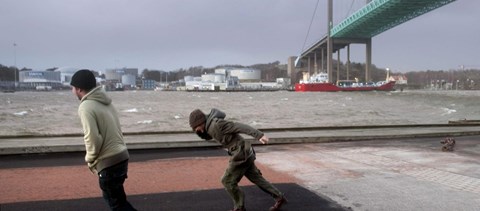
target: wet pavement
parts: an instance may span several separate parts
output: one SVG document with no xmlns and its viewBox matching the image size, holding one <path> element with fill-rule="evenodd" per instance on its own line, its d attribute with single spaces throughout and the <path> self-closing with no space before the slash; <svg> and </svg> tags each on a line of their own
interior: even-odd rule
<svg viewBox="0 0 480 211">
<path fill-rule="evenodd" d="M 442 210 L 480 210 L 480 136 L 455 136 L 456 144 L 453 152 L 442 152 L 440 141 L 445 139 L 446 132 L 453 132 L 446 128 L 432 131 L 437 132 L 435 137 L 424 137 L 433 130 L 421 132 L 410 131 L 411 136 L 387 136 L 388 130 L 378 130 L 375 137 L 371 131 L 359 131 L 364 137 L 355 140 L 354 132 L 337 134 L 345 137 L 351 134 L 350 139 L 344 139 L 340 142 L 325 141 L 327 136 L 317 136 L 311 132 L 306 132 L 302 135 L 306 141 L 289 144 L 288 140 L 300 139 L 301 135 L 291 133 L 271 134 L 273 144 L 256 146 L 257 156 L 257 164 L 266 178 L 287 195 L 289 202 L 282 210 Z M 182 148 L 156 148 L 131 149 L 131 161 L 129 167 L 129 176 L 125 185 L 129 200 L 140 210 L 227 210 L 232 208 L 230 200 L 221 185 L 220 180 L 228 161 L 225 151 L 213 145 Z M 99 189 L 97 178 L 89 172 L 83 161 L 83 152 L 45 153 L 37 154 L 24 153 L 0 156 L 0 210 L 107 210 Z M 248 210 L 267 210 L 273 203 L 272 199 L 245 179 L 240 183 L 247 195 L 246 205 Z M 469 128 L 464 134 L 475 133 L 475 128 Z"/>
<path fill-rule="evenodd" d="M 470 136 L 468 137 L 456 137 L 456 143 L 454 152 L 445 152 L 441 150 L 440 138 L 405 139 L 391 140 L 375 140 L 371 141 L 294 145 L 282 145 L 269 147 L 267 153 L 263 154 L 261 163 L 277 171 L 291 174 L 304 187 L 354 210 L 476 210 L 480 210 L 480 136 Z"/>
</svg>

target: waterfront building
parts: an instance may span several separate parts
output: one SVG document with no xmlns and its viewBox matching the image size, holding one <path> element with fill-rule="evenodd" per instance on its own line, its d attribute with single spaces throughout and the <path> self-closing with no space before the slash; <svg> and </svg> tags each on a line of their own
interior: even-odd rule
<svg viewBox="0 0 480 211">
<path fill-rule="evenodd" d="M 58 89 L 62 87 L 61 78 L 61 73 L 56 71 L 47 71 L 31 70 L 26 71 L 19 71 L 19 88 L 26 90 L 45 90 Z"/>
<path fill-rule="evenodd" d="M 147 79 L 143 79 L 142 82 L 142 89 L 147 90 L 154 90 L 156 87 L 156 81 L 154 80 Z"/>
<path fill-rule="evenodd" d="M 70 86 L 71 79 L 74 73 L 81 69 L 80 68 L 68 67 L 61 67 L 57 69 L 56 68 L 55 72 L 59 72 L 60 74 L 60 82 L 65 86 Z"/>
<path fill-rule="evenodd" d="M 127 75 L 131 75 L 135 77 L 139 76 L 138 75 L 138 68 L 116 68 L 114 69 L 106 69 L 104 73 L 105 77 L 105 78 L 107 81 L 118 82 L 122 82 L 122 76 Z M 125 83 L 124 85 L 126 85 Z"/>
</svg>

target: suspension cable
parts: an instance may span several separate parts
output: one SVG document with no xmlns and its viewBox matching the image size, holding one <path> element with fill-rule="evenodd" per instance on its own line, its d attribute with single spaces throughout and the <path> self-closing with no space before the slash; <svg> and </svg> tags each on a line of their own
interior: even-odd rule
<svg viewBox="0 0 480 211">
<path fill-rule="evenodd" d="M 351 2 L 349 10 L 347 12 L 346 16 L 343 18 L 345 19 L 349 16 L 352 11 L 352 10 L 355 0 L 351 0 L 353 1 Z"/>
<path fill-rule="evenodd" d="M 303 52 L 304 49 L 307 41 L 307 39 L 309 35 L 310 30 L 315 16 L 319 2 L 319 0 L 317 0 L 317 2 L 312 16 L 309 27 L 308 26 L 308 30 L 305 38 L 304 43 L 302 47 L 302 50 L 299 52 Z"/>
</svg>

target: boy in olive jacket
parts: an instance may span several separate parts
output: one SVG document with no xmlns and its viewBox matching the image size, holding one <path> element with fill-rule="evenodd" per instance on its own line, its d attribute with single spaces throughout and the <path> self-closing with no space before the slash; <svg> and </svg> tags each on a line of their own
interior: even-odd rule
<svg viewBox="0 0 480 211">
<path fill-rule="evenodd" d="M 209 115 L 205 115 L 200 109 L 196 109 L 190 113 L 189 122 L 192 128 L 202 139 L 209 140 L 213 139 L 221 144 L 224 148 L 228 149 L 228 153 L 231 157 L 227 168 L 222 178 L 222 183 L 232 199 L 234 203 L 234 207 L 233 211 L 245 211 L 244 195 L 238 186 L 239 180 L 244 176 L 266 193 L 270 194 L 275 200 L 275 204 L 269 209 L 273 211 L 278 210 L 287 201 L 283 194 L 262 176 L 261 172 L 256 166 L 254 162 L 256 158 L 254 150 L 250 142 L 243 139 L 241 133 L 249 135 L 257 139 L 263 144 L 267 144 L 269 139 L 262 132 L 247 125 L 235 122 L 225 120 L 225 113 L 217 109 L 212 109 Z"/>
</svg>

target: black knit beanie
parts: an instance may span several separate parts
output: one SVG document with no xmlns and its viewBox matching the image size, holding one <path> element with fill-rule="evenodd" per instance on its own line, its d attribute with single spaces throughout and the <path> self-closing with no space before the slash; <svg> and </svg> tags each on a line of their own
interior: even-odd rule
<svg viewBox="0 0 480 211">
<path fill-rule="evenodd" d="M 94 75 L 91 71 L 86 69 L 81 69 L 83 70 L 79 70 L 72 76 L 71 80 L 70 85 L 84 90 L 89 91 L 94 88 L 96 87 L 96 80 Z"/>
<path fill-rule="evenodd" d="M 206 117 L 204 113 L 200 110 L 198 109 L 196 109 L 190 113 L 189 122 L 189 123 L 193 130 L 201 124 L 206 122 Z"/>
</svg>

